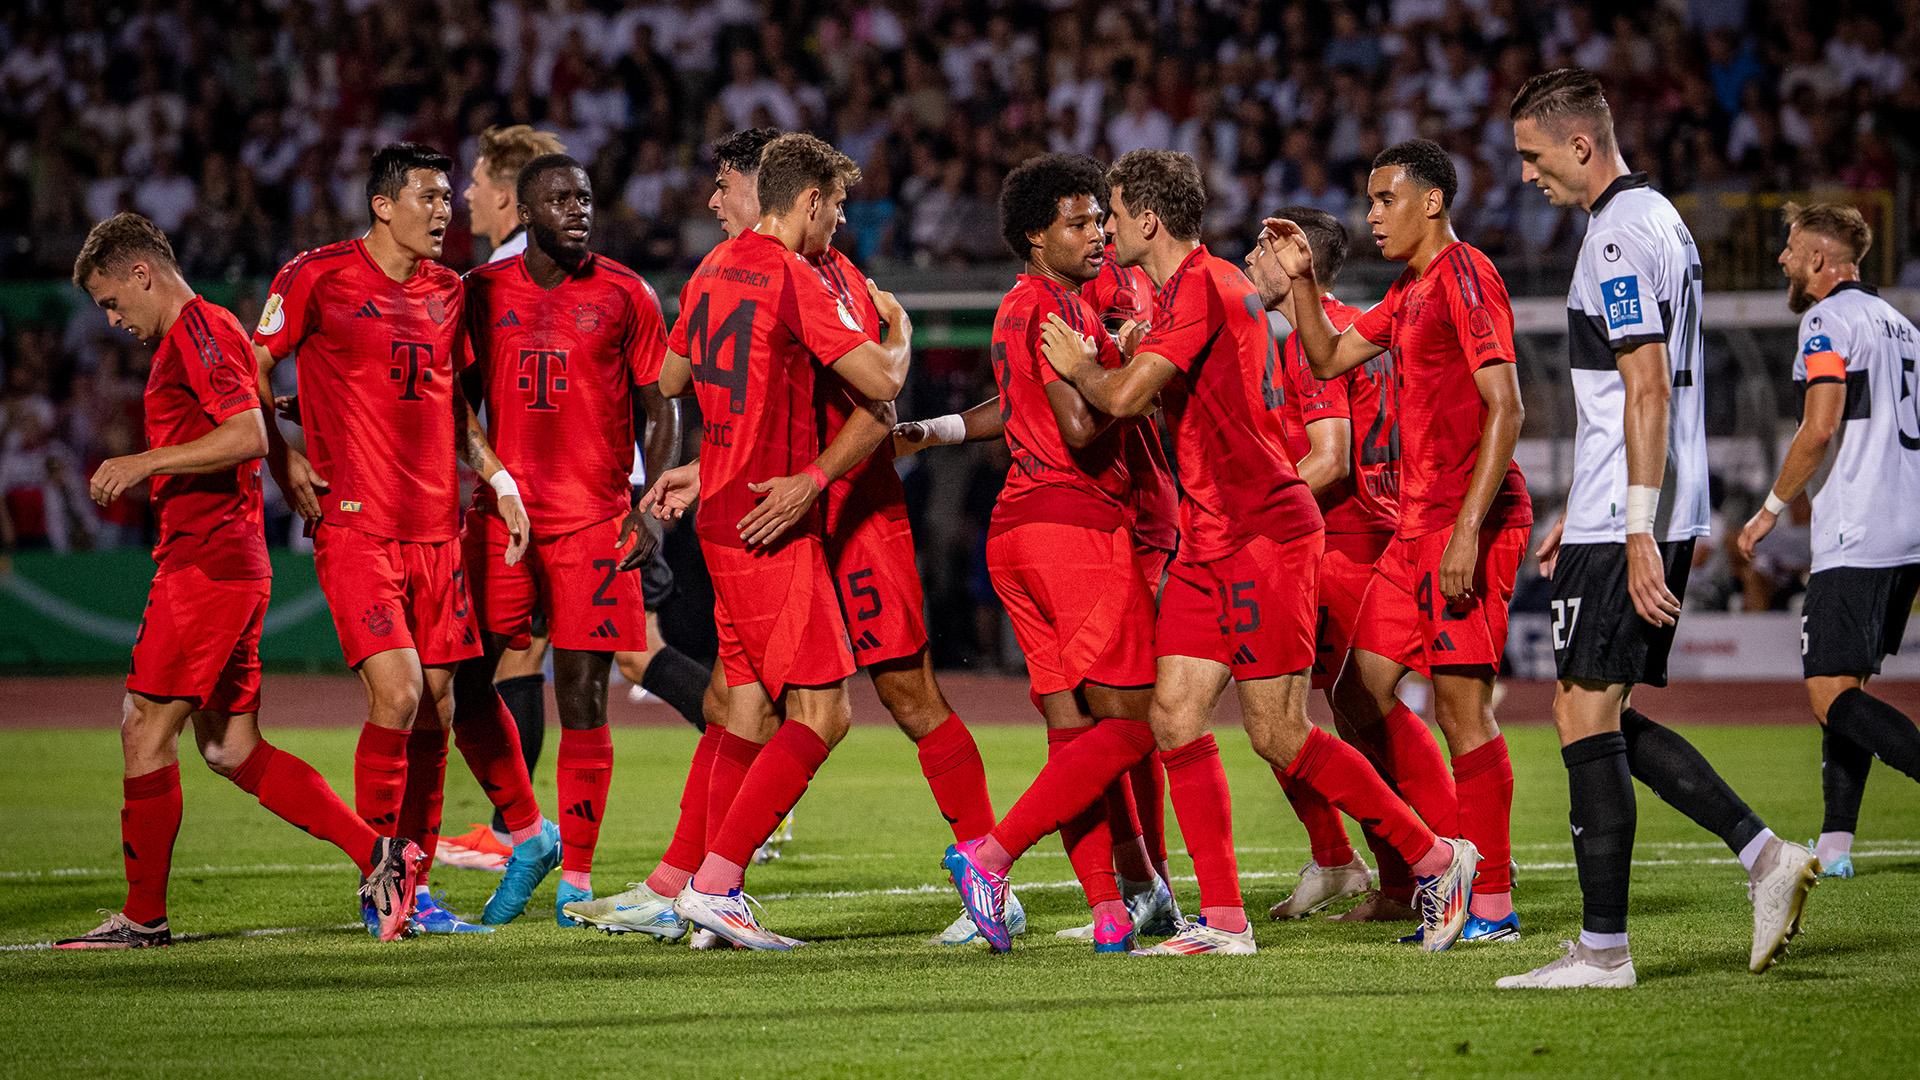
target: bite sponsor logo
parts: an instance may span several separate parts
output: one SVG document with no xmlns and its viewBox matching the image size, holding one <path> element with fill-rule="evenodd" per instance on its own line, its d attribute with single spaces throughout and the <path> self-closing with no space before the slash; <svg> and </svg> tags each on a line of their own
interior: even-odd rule
<svg viewBox="0 0 1920 1080">
<path fill-rule="evenodd" d="M 1617 329 L 1642 322 L 1641 304 L 1636 276 L 1624 276 L 1603 282 L 1602 287 L 1609 329 Z"/>
</svg>

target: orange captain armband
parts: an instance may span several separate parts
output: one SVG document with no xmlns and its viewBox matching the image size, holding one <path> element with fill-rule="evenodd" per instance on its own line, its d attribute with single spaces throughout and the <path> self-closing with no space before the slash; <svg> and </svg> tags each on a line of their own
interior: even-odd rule
<svg viewBox="0 0 1920 1080">
<path fill-rule="evenodd" d="M 1826 381 L 1846 381 L 1846 359 L 1833 350 L 1830 338 L 1825 335 L 1816 335 L 1807 341 L 1803 350 L 1807 384 Z"/>
</svg>

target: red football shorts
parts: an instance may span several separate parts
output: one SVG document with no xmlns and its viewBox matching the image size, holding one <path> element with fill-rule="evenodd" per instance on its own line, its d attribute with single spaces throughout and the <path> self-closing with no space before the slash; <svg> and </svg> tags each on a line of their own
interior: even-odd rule
<svg viewBox="0 0 1920 1080">
<path fill-rule="evenodd" d="M 1153 604 L 1135 555 L 1130 531 L 1125 526 L 1109 532 L 1066 524 L 1041 522 L 1017 526 L 990 537 L 986 545 L 987 566 L 995 590 L 1002 600 L 1026 659 L 1034 694 L 1043 695 L 1072 690 L 1087 682 L 1119 688 L 1152 685 L 1156 673 L 1153 652 Z"/>
<path fill-rule="evenodd" d="M 1157 608 L 1167 569 L 1175 553 L 1162 549 L 1135 543 L 1135 556 L 1149 595 L 1154 601 Z"/>
<path fill-rule="evenodd" d="M 1316 652 L 1311 683 L 1314 690 L 1333 687 L 1353 641 L 1362 601 L 1376 562 L 1392 538 L 1391 533 L 1360 533 L 1356 534 L 1328 534 L 1326 547 L 1320 563 L 1318 582 L 1319 601 L 1316 630 Z"/>
<path fill-rule="evenodd" d="M 151 586 L 147 606 L 137 635 L 125 688 L 153 698 L 191 698 L 201 710 L 239 714 L 258 711 L 260 682 L 259 643 L 271 589 L 271 578 L 213 580 L 197 567 L 188 566 L 155 576 Z"/>
<path fill-rule="evenodd" d="M 506 566 L 504 556 L 510 537 L 504 521 L 495 513 L 478 510 L 469 512 L 463 545 L 469 581 L 481 628 L 510 637 L 509 648 L 524 649 L 531 643 L 532 614 L 544 595 L 551 644 L 558 648 L 583 651 L 645 651 L 647 639 L 640 570 L 616 571 L 622 552 L 617 546 L 621 518 L 556 536 L 536 536 L 518 565 Z"/>
<path fill-rule="evenodd" d="M 1449 605 L 1437 585 L 1438 569 L 1452 530 L 1443 528 L 1413 539 L 1395 538 L 1376 564 L 1363 601 L 1353 647 L 1381 655 L 1427 675 L 1433 667 L 1491 665 L 1497 670 L 1503 655 L 1508 626 L 1508 606 L 1530 531 L 1530 525 L 1481 532 L 1472 595 Z"/>
<path fill-rule="evenodd" d="M 787 686 L 816 687 L 837 683 L 855 671 L 853 656 L 836 594 L 832 589 L 821 543 L 815 536 L 802 536 L 771 550 L 701 543 L 715 593 L 715 619 L 719 650 L 729 687 L 758 682 L 776 700 Z"/>
<path fill-rule="evenodd" d="M 323 592 L 327 597 L 346 662 L 355 668 L 369 656 L 392 649 L 415 648 L 423 665 L 446 665 L 479 655 L 482 651 L 471 608 L 460 541 L 412 542 L 381 537 L 324 521 L 314 535 L 315 568 Z"/>
<path fill-rule="evenodd" d="M 1161 599 L 1157 629 L 1156 654 L 1186 656 L 1212 660 L 1229 666 L 1235 679 L 1256 679 L 1306 671 L 1313 666 L 1318 567 L 1323 552 L 1324 532 L 1317 530 L 1283 543 L 1258 535 L 1230 556 L 1207 563 L 1196 563 L 1177 557 L 1171 562 Z"/>
<path fill-rule="evenodd" d="M 875 512 L 863 515 L 857 522 L 841 522 L 840 535 L 829 538 L 824 550 L 851 639 L 855 662 L 862 666 L 889 659 L 915 655 L 928 643 L 924 622 L 922 585 L 918 574 L 914 542 L 909 521 Z"/>
</svg>

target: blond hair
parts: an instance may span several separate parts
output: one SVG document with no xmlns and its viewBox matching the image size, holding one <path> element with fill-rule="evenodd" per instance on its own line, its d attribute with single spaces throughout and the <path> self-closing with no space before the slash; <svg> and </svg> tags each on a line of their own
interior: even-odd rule
<svg viewBox="0 0 1920 1080">
<path fill-rule="evenodd" d="M 1846 247 L 1851 253 L 1850 262 L 1858 263 L 1866 256 L 1873 239 L 1873 230 L 1857 208 L 1836 203 L 1817 203 L 1805 206 L 1789 201 L 1782 208 L 1783 219 L 1790 228 L 1795 227 L 1824 236 Z"/>
<path fill-rule="evenodd" d="M 525 123 L 504 127 L 488 127 L 479 136 L 479 154 L 487 163 L 486 171 L 494 183 L 508 189 L 515 188 L 521 170 L 535 158 L 546 155 L 564 153 L 567 148 L 552 132 L 538 131 Z"/>
</svg>

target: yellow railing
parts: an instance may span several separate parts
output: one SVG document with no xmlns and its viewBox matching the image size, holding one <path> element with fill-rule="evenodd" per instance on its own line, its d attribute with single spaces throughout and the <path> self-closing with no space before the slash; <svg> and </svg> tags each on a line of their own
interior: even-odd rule
<svg viewBox="0 0 1920 1080">
<path fill-rule="evenodd" d="M 1687 223 L 1700 249 L 1707 291 L 1769 289 L 1781 284 L 1781 273 L 1776 261 L 1787 235 L 1780 209 L 1787 203 L 1838 202 L 1859 209 L 1873 229 L 1875 241 L 1861 270 L 1867 281 L 1880 286 L 1893 285 L 1898 271 L 1897 254 L 1902 239 L 1897 233 L 1894 194 L 1884 190 L 1821 189 L 1804 192 L 1760 192 L 1690 193 L 1673 197 L 1673 203 Z"/>
</svg>

